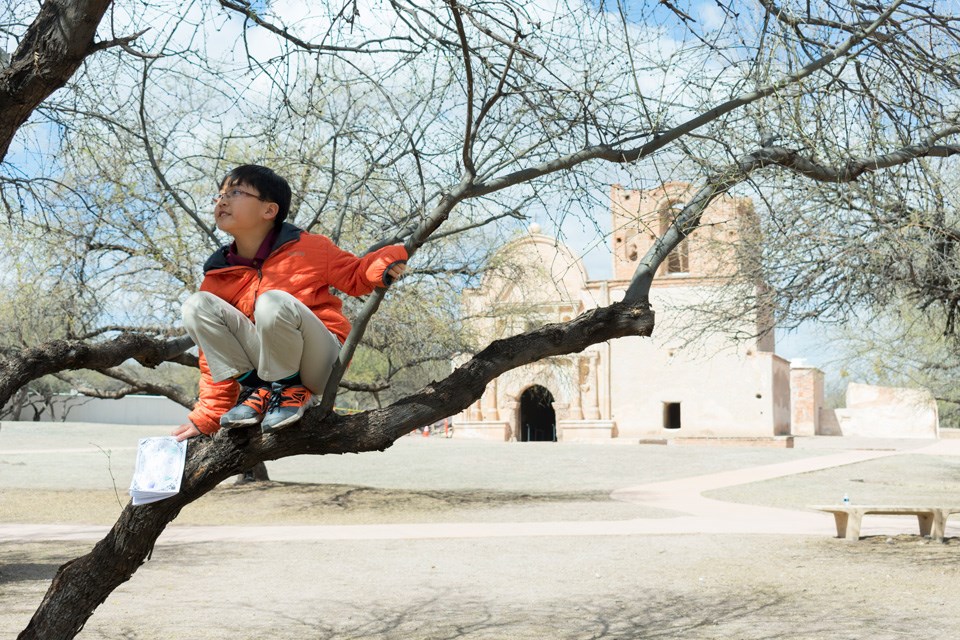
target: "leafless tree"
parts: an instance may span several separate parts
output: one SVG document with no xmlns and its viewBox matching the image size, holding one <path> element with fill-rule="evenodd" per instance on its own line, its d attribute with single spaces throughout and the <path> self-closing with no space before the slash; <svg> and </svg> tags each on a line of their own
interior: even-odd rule
<svg viewBox="0 0 960 640">
<path fill-rule="evenodd" d="M 298 190 L 296 222 L 357 243 L 405 242 L 416 268 L 456 229 L 474 229 L 537 206 L 557 217 L 589 215 L 596 186 L 615 179 L 638 185 L 681 176 L 697 186 L 648 254 L 639 257 L 623 301 L 490 343 L 449 375 L 382 408 L 345 417 L 330 412 L 345 368 L 387 294 L 382 289 L 366 299 L 320 406 L 307 413 L 298 428 L 269 435 L 234 431 L 191 443 L 181 493 L 159 503 L 125 508 L 113 530 L 91 552 L 62 566 L 22 638 L 73 638 L 97 606 L 147 559 L 159 534 L 183 507 L 238 471 L 283 456 L 384 450 L 403 434 L 468 407 L 492 379 L 513 368 L 619 337 L 650 335 L 655 321 L 647 296 L 660 264 L 699 224 L 704 209 L 720 194 L 743 189 L 772 204 L 793 185 L 806 185 L 794 208 L 809 210 L 820 199 L 841 226 L 857 212 L 848 199 L 828 199 L 829 190 L 848 195 L 870 183 L 872 202 L 897 188 L 919 192 L 909 173 L 960 153 L 953 100 L 959 60 L 956 19 L 935 3 L 756 2 L 697 5 L 664 2 L 654 5 L 482 3 L 393 1 L 383 8 L 324 5 L 288 24 L 279 10 L 260 11 L 245 3 L 221 0 L 220 7 L 190 5 L 198 13 L 174 26 L 102 49 L 74 79 L 70 90 L 28 107 L 57 123 L 82 123 L 91 139 L 114 140 L 116 155 L 98 167 L 61 171 L 41 189 L 10 171 L 3 184 L 9 217 L 60 231 L 63 219 L 81 247 L 76 258 L 101 255 L 94 277 L 113 284 L 119 302 L 125 279 L 153 273 L 156 292 L 195 285 L 196 275 L 181 260 L 220 241 L 204 219 L 202 194 L 234 158 L 270 161 L 291 176 Z M 152 365 L 185 350 L 185 340 L 128 333 L 95 343 L 68 337 L 9 355 L 0 365 L 0 402 L 36 376 L 74 368 L 112 368 L 130 356 Z M 214 65 L 205 23 L 237 34 L 237 47 Z M 144 258 L 153 237 L 169 233 L 180 253 Z M 158 3 L 127 10 L 135 34 L 164 6 Z M 20 69 L 32 56 L 39 44 L 24 35 L 14 58 Z M 116 80 L 111 91 L 96 88 L 97 79 L 109 72 Z M 782 210 L 771 205 L 764 223 L 777 228 Z M 283 162 L 291 147 L 304 151 L 294 162 Z M 797 297 L 799 310 L 819 300 Z M 40 16 L 19 34 L 42 27 Z M 105 183 L 101 172 L 123 177 Z"/>
</svg>

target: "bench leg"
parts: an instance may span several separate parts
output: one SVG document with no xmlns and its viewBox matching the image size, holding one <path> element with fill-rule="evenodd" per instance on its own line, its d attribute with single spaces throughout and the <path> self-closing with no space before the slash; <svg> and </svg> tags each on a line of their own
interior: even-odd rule
<svg viewBox="0 0 960 640">
<path fill-rule="evenodd" d="M 859 541 L 861 524 L 863 513 L 858 511 L 853 511 L 847 520 L 845 532 L 845 538 L 849 541 Z"/>
<path fill-rule="evenodd" d="M 834 512 L 835 523 L 837 531 L 837 537 L 853 541 L 857 541 L 859 537 L 861 525 L 862 513 L 854 511 L 853 513 L 841 512 Z"/>
<path fill-rule="evenodd" d="M 939 542 L 943 542 L 945 535 L 945 530 L 948 514 L 946 510 L 938 510 L 934 513 L 932 530 L 930 534 L 931 538 Z"/>
<path fill-rule="evenodd" d="M 847 525 L 849 517 L 849 514 L 840 512 L 833 512 L 837 533 L 837 538 L 844 538 L 846 535 Z"/>
<path fill-rule="evenodd" d="M 917 514 L 920 531 L 920 536 L 927 536 L 931 535 L 931 530 L 934 520 L 934 516 L 929 513 L 924 514 Z"/>
</svg>

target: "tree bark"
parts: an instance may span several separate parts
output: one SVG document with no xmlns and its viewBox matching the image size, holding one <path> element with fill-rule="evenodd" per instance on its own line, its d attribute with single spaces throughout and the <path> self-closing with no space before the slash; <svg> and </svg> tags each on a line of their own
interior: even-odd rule
<svg viewBox="0 0 960 640">
<path fill-rule="evenodd" d="M 194 344 L 188 336 L 170 340 L 158 339 L 142 334 L 124 334 L 114 339 L 105 342 L 90 344 L 83 341 L 56 340 L 23 351 L 0 362 L 0 407 L 4 406 L 19 389 L 32 380 L 65 370 L 78 369 L 103 369 L 117 366 L 132 357 L 145 366 L 152 367 L 181 354 Z"/>
<path fill-rule="evenodd" d="M 110 0 L 46 0 L 11 57 L 9 66 L 0 72 L 0 162 L 5 158 L 14 135 L 39 104 L 68 81 L 86 57 L 105 46 L 94 44 L 94 37 L 98 26 L 110 4 Z"/>
<path fill-rule="evenodd" d="M 587 312 L 569 322 L 550 325 L 493 343 L 442 381 L 437 382 L 385 408 L 345 417 L 332 413 L 323 415 L 317 408 L 307 412 L 298 426 L 263 436 L 257 429 L 223 430 L 211 438 L 201 436 L 190 441 L 181 492 L 167 499 L 135 507 L 129 503 L 108 535 L 87 554 L 65 564 L 59 569 L 39 607 L 25 630 L 18 636 L 22 640 L 57 640 L 74 638 L 98 606 L 150 556 L 157 538 L 183 507 L 210 491 L 220 482 L 262 462 L 297 454 L 325 454 L 385 450 L 398 438 L 417 427 L 462 411 L 481 396 L 487 384 L 502 373 L 547 357 L 579 352 L 590 345 L 625 336 L 650 336 L 655 320 L 647 302 L 635 306 L 619 303 Z"/>
</svg>

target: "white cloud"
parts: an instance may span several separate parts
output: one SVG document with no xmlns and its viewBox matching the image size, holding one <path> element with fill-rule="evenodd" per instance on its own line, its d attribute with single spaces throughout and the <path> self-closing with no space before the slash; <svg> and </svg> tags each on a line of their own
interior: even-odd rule
<svg viewBox="0 0 960 640">
<path fill-rule="evenodd" d="M 703 2 L 697 5 L 697 15 L 705 30 L 710 31 L 718 30 L 724 26 L 727 16 L 715 3 L 707 2 Z"/>
</svg>

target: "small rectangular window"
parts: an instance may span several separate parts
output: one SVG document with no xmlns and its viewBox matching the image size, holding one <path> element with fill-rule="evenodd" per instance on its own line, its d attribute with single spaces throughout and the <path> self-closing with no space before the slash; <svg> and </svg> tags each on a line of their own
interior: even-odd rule
<svg viewBox="0 0 960 640">
<path fill-rule="evenodd" d="M 681 408 L 679 402 L 664 402 L 663 407 L 663 427 L 666 429 L 677 429 L 681 428 Z"/>
</svg>

